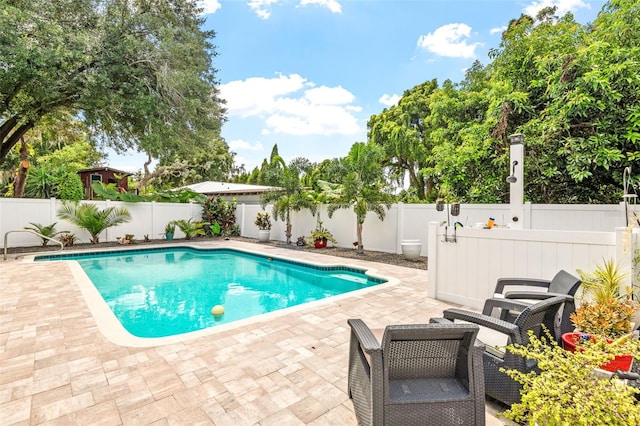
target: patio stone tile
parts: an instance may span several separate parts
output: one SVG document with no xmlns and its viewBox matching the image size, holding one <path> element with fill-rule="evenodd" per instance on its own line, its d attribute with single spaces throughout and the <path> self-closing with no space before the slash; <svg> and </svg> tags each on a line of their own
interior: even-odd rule
<svg viewBox="0 0 640 426">
<path fill-rule="evenodd" d="M 33 394 L 32 399 L 32 406 L 37 407 L 47 405 L 56 402 L 60 400 L 67 399 L 73 397 L 72 389 L 70 385 L 66 385 L 55 388 L 51 388 L 41 392 Z"/>
<path fill-rule="evenodd" d="M 89 392 L 86 393 L 61 399 L 45 404 L 37 406 L 33 403 L 32 406 L 31 421 L 36 424 L 43 423 L 80 410 L 90 407 L 94 404 L 93 395 Z"/>
<path fill-rule="evenodd" d="M 209 426 L 214 424 L 209 416 L 200 408 L 193 408 L 179 411 L 173 414 L 166 419 L 168 424 L 171 426 L 182 426 L 186 424 L 193 426 Z"/>
<path fill-rule="evenodd" d="M 8 425 L 17 424 L 20 422 L 25 422 L 29 425 L 31 409 L 31 396 L 21 398 L 0 404 L 0 417 L 4 423 Z"/>
<path fill-rule="evenodd" d="M 122 414 L 126 413 L 133 410 L 137 409 L 155 401 L 152 394 L 149 390 L 146 389 L 135 392 L 131 392 L 116 399 L 116 403 L 119 411 Z"/>
<path fill-rule="evenodd" d="M 292 426 L 303 426 L 307 425 L 289 410 L 282 410 L 266 418 L 260 422 L 260 426 L 279 426 L 283 425 Z"/>
<path fill-rule="evenodd" d="M 305 425 L 310 423 L 328 411 L 326 405 L 322 402 L 313 397 L 309 396 L 289 406 L 289 410 Z"/>
<path fill-rule="evenodd" d="M 282 313 L 265 316 L 261 321 L 216 328 L 209 335 L 152 347 L 126 347 L 113 344 L 101 334 L 67 263 L 25 263 L 11 260 L 3 263 L 0 284 L 5 283 L 0 301 L 0 417 L 2 425 L 136 424 L 163 425 L 194 424 L 224 426 L 279 425 L 356 426 L 352 403 L 347 396 L 347 361 L 350 330 L 345 321 L 350 318 L 361 318 L 372 327 L 383 327 L 388 324 L 427 322 L 431 316 L 440 316 L 449 305 L 426 297 L 426 271 L 368 263 L 354 258 L 345 262 L 357 267 L 373 267 L 381 274 L 401 278 L 400 284 L 386 285 Z M 230 244 L 255 250 L 262 249 L 277 256 L 306 258 L 319 263 L 335 263 L 335 259 L 312 253 L 261 247 L 231 240 Z M 488 404 L 487 426 L 504 424 L 494 416 L 499 410 Z M 219 243 L 204 243 L 214 247 Z"/>
<path fill-rule="evenodd" d="M 137 408 L 121 415 L 123 425 L 136 425 L 149 424 L 161 420 L 180 410 L 180 407 L 172 395 L 158 401 L 155 401 Z"/>
<path fill-rule="evenodd" d="M 335 407 L 308 424 L 308 426 L 342 426 L 346 424 L 357 424 L 353 410 L 343 405 L 338 405 L 340 406 Z"/>
</svg>

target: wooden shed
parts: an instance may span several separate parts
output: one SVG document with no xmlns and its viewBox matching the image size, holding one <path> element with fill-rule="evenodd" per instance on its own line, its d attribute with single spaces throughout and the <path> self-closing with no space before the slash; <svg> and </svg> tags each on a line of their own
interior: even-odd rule
<svg viewBox="0 0 640 426">
<path fill-rule="evenodd" d="M 78 173 L 83 184 L 85 195 L 85 199 L 93 199 L 93 192 L 91 186 L 92 183 L 96 181 L 104 183 L 105 185 L 114 184 L 116 189 L 121 192 L 128 192 L 128 176 L 133 175 L 130 173 L 108 167 L 97 167 L 95 168 L 79 170 Z"/>
</svg>

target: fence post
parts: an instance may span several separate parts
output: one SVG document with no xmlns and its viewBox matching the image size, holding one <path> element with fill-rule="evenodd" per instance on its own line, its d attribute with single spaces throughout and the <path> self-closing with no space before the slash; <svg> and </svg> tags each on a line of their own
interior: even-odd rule
<svg viewBox="0 0 640 426">
<path fill-rule="evenodd" d="M 428 225 L 428 263 L 427 296 L 436 300 L 437 287 L 438 251 L 438 232 L 439 222 L 435 221 L 431 221 Z"/>
</svg>

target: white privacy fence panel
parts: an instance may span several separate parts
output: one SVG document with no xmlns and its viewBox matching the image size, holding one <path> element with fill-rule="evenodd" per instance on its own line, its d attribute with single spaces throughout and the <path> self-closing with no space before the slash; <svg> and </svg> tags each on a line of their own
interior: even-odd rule
<svg viewBox="0 0 640 426">
<path fill-rule="evenodd" d="M 373 212 L 368 214 L 363 227 L 363 241 L 365 249 L 401 254 L 401 240 L 419 240 L 422 244 L 422 256 L 429 256 L 429 222 L 447 223 L 447 208 L 443 211 L 437 211 L 434 204 L 395 204 L 387 211 L 385 219 L 381 222 Z M 625 205 L 536 205 L 525 203 L 524 229 L 532 229 L 609 232 L 625 224 Z M 131 234 L 141 240 L 146 234 L 152 239 L 162 238 L 165 224 L 176 219 L 188 219 L 201 220 L 202 207 L 196 204 L 158 203 L 129 203 L 106 201 L 90 201 L 102 208 L 113 205 L 126 207 L 132 214 L 133 218 L 131 222 L 108 230 L 100 237 L 100 241 L 115 241 L 116 237 Z M 56 212 L 62 203 L 58 200 L 2 198 L 0 202 L 0 236 L 9 231 L 21 230 L 31 222 L 45 225 L 58 222 L 57 230 L 71 230 L 83 242 L 90 241 L 87 232 L 57 218 Z M 508 222 L 509 205 L 493 204 L 462 204 L 459 216 L 449 216 L 448 221 L 453 226 L 457 221 L 466 229 L 485 222 L 492 216 L 498 225 Z M 321 218 L 326 228 L 336 237 L 339 247 L 352 247 L 356 238 L 356 219 L 352 209 L 337 210 L 331 219 L 327 216 L 327 206 L 320 206 Z M 263 210 L 259 204 L 238 204 L 236 215 L 242 236 L 257 238 L 257 228 L 254 224 L 256 214 Z M 300 236 L 308 237 L 316 224 L 316 220 L 307 209 L 292 213 L 292 243 Z M 40 240 L 36 237 L 25 233 L 16 233 L 9 236 L 8 246 L 27 246 L 38 244 Z M 284 221 L 274 221 L 270 236 L 272 240 L 284 241 L 286 228 Z M 177 228 L 176 239 L 183 236 Z M 265 210 L 271 213 L 271 206 L 267 206 Z"/>
<path fill-rule="evenodd" d="M 590 270 L 604 259 L 616 258 L 617 245 L 621 239 L 622 232 L 587 232 L 497 229 L 457 229 L 455 242 L 445 242 L 444 228 L 434 221 L 429 225 L 430 238 L 429 247 L 428 292 L 431 297 L 480 309 L 487 298 L 492 296 L 497 279 L 503 277 L 523 277 L 551 279 L 561 268 L 577 276 L 577 269 Z"/>
<path fill-rule="evenodd" d="M 100 210 L 111 206 L 126 207 L 131 214 L 132 218 L 130 222 L 108 229 L 99 236 L 101 242 L 112 242 L 126 234 L 133 234 L 137 239 L 142 240 L 146 234 L 152 239 L 158 239 L 162 237 L 166 223 L 178 219 L 186 219 L 201 220 L 202 208 L 199 204 L 155 203 L 132 203 L 116 202 L 108 201 L 86 201 L 96 205 Z M 56 231 L 71 231 L 77 238 L 77 242 L 86 243 L 90 241 L 90 236 L 87 231 L 57 217 L 57 211 L 62 205 L 61 200 L 51 199 L 0 199 L 0 235 L 2 235 L 2 245 L 4 249 L 4 235 L 10 231 L 20 231 L 34 223 L 46 226 L 57 222 Z M 31 234 L 21 232 L 8 234 L 7 241 L 7 247 L 31 246 L 40 244 L 41 239 Z M 185 236 L 176 228 L 176 238 Z"/>
</svg>

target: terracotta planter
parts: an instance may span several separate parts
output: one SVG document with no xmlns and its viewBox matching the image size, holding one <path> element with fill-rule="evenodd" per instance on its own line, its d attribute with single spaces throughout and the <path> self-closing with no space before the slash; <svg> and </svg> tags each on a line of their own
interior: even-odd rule
<svg viewBox="0 0 640 426">
<path fill-rule="evenodd" d="M 321 238 L 323 239 L 316 239 L 314 242 L 314 246 L 319 249 L 321 248 L 325 248 L 327 245 L 327 239 L 325 238 Z"/>
<path fill-rule="evenodd" d="M 625 371 L 630 371 L 634 358 L 632 355 L 621 355 L 615 357 L 613 360 L 601 366 L 600 368 L 610 372 L 614 372 L 618 370 Z M 589 339 L 594 339 L 593 336 L 582 333 L 574 333 L 566 333 L 562 335 L 562 344 L 564 349 L 571 352 L 575 352 L 577 345 L 579 349 L 580 339 L 584 339 L 584 335 Z M 606 340 L 610 343 L 613 340 L 609 339 Z"/>
</svg>

